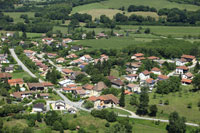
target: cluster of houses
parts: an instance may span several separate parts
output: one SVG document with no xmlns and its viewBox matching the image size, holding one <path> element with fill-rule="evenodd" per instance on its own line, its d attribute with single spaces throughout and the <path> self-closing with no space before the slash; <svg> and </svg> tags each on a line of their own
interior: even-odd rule
<svg viewBox="0 0 200 133">
<path fill-rule="evenodd" d="M 163 62 L 165 61 L 162 60 L 158 57 L 153 56 L 149 57 L 144 57 L 144 54 L 140 53 L 137 53 L 130 57 L 135 62 L 128 63 L 126 64 L 127 68 L 126 70 L 128 74 L 126 76 L 125 74 L 125 79 L 131 84 L 128 84 L 126 88 L 131 91 L 134 92 L 140 93 L 140 86 L 144 85 L 144 84 L 149 86 L 150 90 L 152 90 L 157 82 L 161 80 L 165 80 L 169 78 L 169 76 L 177 76 L 181 75 L 182 79 L 181 81 L 183 85 L 187 85 L 192 83 L 193 74 L 189 71 L 191 69 L 185 65 L 189 63 L 194 66 L 196 62 L 196 60 L 195 56 L 187 55 L 183 55 L 182 54 L 181 59 L 177 59 L 176 61 L 170 61 L 177 65 L 176 69 L 172 73 L 171 75 L 163 75 L 161 70 Z M 160 68 L 154 67 L 154 68 L 151 69 L 151 71 L 145 70 L 143 72 L 139 73 L 137 73 L 138 70 L 142 64 L 142 60 L 145 60 L 143 59 L 148 59 L 153 61 L 158 62 Z M 151 78 L 151 74 L 153 74 L 157 75 L 157 79 L 153 79 Z M 138 85 L 135 83 L 139 82 L 139 84 Z M 184 63 L 182 62 L 179 61 L 184 61 Z"/>
<path fill-rule="evenodd" d="M 37 58 L 36 56 L 36 52 L 31 50 L 24 50 L 24 53 L 28 58 L 32 60 L 32 62 L 34 62 L 36 66 L 38 66 L 41 73 L 41 76 L 45 76 L 48 70 L 48 66 L 43 63 L 43 60 Z"/>
</svg>

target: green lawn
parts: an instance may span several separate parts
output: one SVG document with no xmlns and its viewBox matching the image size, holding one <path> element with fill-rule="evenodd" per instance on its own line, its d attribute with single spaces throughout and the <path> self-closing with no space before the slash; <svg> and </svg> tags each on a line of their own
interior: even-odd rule
<svg viewBox="0 0 200 133">
<path fill-rule="evenodd" d="M 170 113 L 174 111 L 176 111 L 178 112 L 180 116 L 182 116 L 186 117 L 187 121 L 191 122 L 198 123 L 200 122 L 200 111 L 198 107 L 197 108 L 197 104 L 200 99 L 199 94 L 200 96 L 200 92 L 189 92 L 190 88 L 193 88 L 190 86 L 183 86 L 182 88 L 181 95 L 179 92 L 172 94 L 174 93 L 171 93 L 167 95 L 161 96 L 163 95 L 156 94 L 156 99 L 153 98 L 154 93 L 149 93 L 150 101 L 150 105 L 156 104 L 159 110 L 158 113 L 157 118 L 161 118 L 168 119 Z M 131 110 L 134 112 L 136 111 L 136 107 L 133 106 L 129 104 L 130 98 L 131 96 L 126 95 L 126 109 Z M 162 100 L 163 104 L 167 99 L 169 101 L 169 105 L 166 105 L 160 104 L 160 100 Z M 191 109 L 187 108 L 188 103 L 192 103 L 192 107 Z M 137 95 L 138 97 L 140 96 L 138 95 Z"/>
<path fill-rule="evenodd" d="M 151 32 L 152 33 L 165 36 L 171 35 L 173 37 L 182 37 L 190 35 L 195 36 L 199 36 L 200 34 L 200 27 L 180 26 L 141 26 L 143 29 L 142 31 L 147 28 L 150 28 Z M 124 25 L 119 27 L 123 28 L 121 29 L 128 30 L 134 30 L 138 29 L 139 26 Z"/>
<path fill-rule="evenodd" d="M 178 8 L 183 10 L 184 9 L 190 10 L 192 11 L 200 9 L 200 7 L 198 6 L 187 4 L 181 4 L 173 2 L 169 2 L 168 0 L 106 0 L 101 2 L 95 3 L 74 7 L 72 13 L 84 11 L 88 11 L 94 9 L 113 9 L 111 8 L 117 9 L 123 6 L 127 9 L 129 5 L 143 5 L 147 6 L 154 7 L 157 9 L 166 8 Z"/>
<path fill-rule="evenodd" d="M 23 78 L 22 79 L 26 77 L 30 77 L 30 75 L 26 72 L 18 72 L 16 73 L 12 73 L 13 78 L 12 76 L 13 79 L 19 78 Z"/>
<path fill-rule="evenodd" d="M 85 46 L 86 46 L 93 49 L 120 49 L 126 47 L 130 45 L 135 45 L 140 44 L 144 42 L 148 42 L 153 40 L 151 39 L 146 38 L 140 39 L 142 38 L 138 39 L 134 39 L 136 38 L 129 36 L 131 37 L 114 37 L 107 39 L 101 39 L 95 40 L 97 39 L 89 40 L 83 40 L 75 42 L 75 44 L 79 44 Z"/>
<path fill-rule="evenodd" d="M 23 19 L 19 17 L 23 14 L 27 14 L 29 18 L 34 17 L 34 12 L 4 12 L 5 15 L 8 15 L 14 19 L 14 23 L 20 22 L 24 22 L 24 19 Z"/>
<path fill-rule="evenodd" d="M 120 109 L 114 108 L 107 108 L 108 111 L 113 111 L 118 114 L 125 115 L 132 115 L 128 112 Z"/>
</svg>

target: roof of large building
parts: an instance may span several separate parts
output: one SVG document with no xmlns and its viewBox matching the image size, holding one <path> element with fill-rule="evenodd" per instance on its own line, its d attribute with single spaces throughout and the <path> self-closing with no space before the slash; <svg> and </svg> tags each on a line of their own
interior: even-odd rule
<svg viewBox="0 0 200 133">
<path fill-rule="evenodd" d="M 23 79 L 9 79 L 8 82 L 10 84 L 23 84 L 24 83 Z"/>
<path fill-rule="evenodd" d="M 104 82 L 99 82 L 94 86 L 94 90 L 99 91 L 103 90 L 104 89 L 108 88 L 105 84 Z"/>
<path fill-rule="evenodd" d="M 93 96 L 89 98 L 88 99 L 88 100 L 93 101 L 93 102 L 98 100 L 105 101 L 111 100 L 112 101 L 116 104 L 120 103 L 119 102 L 118 98 L 116 97 L 112 94 L 106 94 L 108 95 L 104 95 L 97 97 Z"/>
<path fill-rule="evenodd" d="M 189 68 L 185 66 L 180 66 L 175 68 L 179 69 L 188 70 Z"/>
<path fill-rule="evenodd" d="M 191 59 L 195 59 L 195 56 L 189 55 L 182 55 L 181 58 Z"/>
<path fill-rule="evenodd" d="M 44 84 L 42 83 L 27 83 L 27 84 L 29 88 L 38 87 L 44 87 Z"/>
</svg>

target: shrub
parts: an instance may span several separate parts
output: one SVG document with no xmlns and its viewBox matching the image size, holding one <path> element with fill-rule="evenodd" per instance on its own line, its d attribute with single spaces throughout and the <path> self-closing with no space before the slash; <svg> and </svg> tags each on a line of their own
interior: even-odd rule
<svg viewBox="0 0 200 133">
<path fill-rule="evenodd" d="M 109 122 L 115 122 L 117 119 L 117 115 L 112 111 L 113 112 L 108 112 L 106 115 L 106 120 Z"/>
<path fill-rule="evenodd" d="M 84 107 L 87 109 L 89 109 L 94 107 L 94 103 L 90 101 L 86 100 L 84 104 Z"/>
<path fill-rule="evenodd" d="M 107 122 L 105 125 L 105 127 L 110 127 L 110 124 Z"/>
<path fill-rule="evenodd" d="M 187 108 L 191 109 L 192 107 L 192 103 L 189 103 L 187 106 Z"/>
<path fill-rule="evenodd" d="M 167 100 L 163 103 L 166 105 L 169 105 L 169 100 Z"/>
</svg>

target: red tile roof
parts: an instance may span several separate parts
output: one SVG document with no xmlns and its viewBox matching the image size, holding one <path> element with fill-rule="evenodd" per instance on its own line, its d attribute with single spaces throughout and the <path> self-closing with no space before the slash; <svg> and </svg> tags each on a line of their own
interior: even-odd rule
<svg viewBox="0 0 200 133">
<path fill-rule="evenodd" d="M 131 77 L 137 77 L 139 75 L 137 74 L 129 74 L 126 76 Z"/>
<path fill-rule="evenodd" d="M 191 59 L 195 59 L 195 56 L 189 55 L 182 55 L 181 58 Z"/>
<path fill-rule="evenodd" d="M 159 68 L 155 67 L 154 68 L 153 67 L 151 71 L 154 71 L 159 72 L 161 70 Z"/>
<path fill-rule="evenodd" d="M 125 90 L 124 94 L 127 95 L 129 95 L 133 93 L 127 90 Z"/>
<path fill-rule="evenodd" d="M 70 69 L 65 68 L 67 69 L 62 69 L 63 72 L 67 74 L 72 73 L 74 71 Z"/>
<path fill-rule="evenodd" d="M 132 88 L 136 87 L 138 85 L 130 83 L 127 85 L 127 87 Z"/>
<path fill-rule="evenodd" d="M 144 75 L 150 75 L 148 74 L 152 73 L 147 70 L 146 70 L 142 72 Z"/>
<path fill-rule="evenodd" d="M 8 83 L 11 85 L 20 84 L 18 85 L 23 84 L 24 84 L 24 83 L 23 79 L 11 79 L 7 81 L 9 82 Z"/>
<path fill-rule="evenodd" d="M 150 60 L 157 60 L 161 58 L 155 56 L 151 56 L 147 58 Z"/>
<path fill-rule="evenodd" d="M 137 53 L 135 54 L 134 55 L 134 56 L 139 57 L 143 56 L 145 55 L 141 53 Z"/>
<path fill-rule="evenodd" d="M 189 72 L 188 71 L 185 75 L 190 78 L 194 75 L 193 74 Z"/>
<path fill-rule="evenodd" d="M 42 85 L 43 83 L 44 87 L 47 87 L 55 85 L 49 82 L 43 82 Z"/>
<path fill-rule="evenodd" d="M 175 68 L 179 69 L 188 70 L 189 68 L 185 66 L 180 66 Z"/>
<path fill-rule="evenodd" d="M 164 75 L 158 75 L 158 78 L 165 79 L 163 80 L 170 78 L 168 76 Z"/>
<path fill-rule="evenodd" d="M 106 94 L 108 95 L 104 95 L 97 97 L 93 96 L 87 99 L 94 102 L 95 101 L 99 100 L 103 101 L 107 101 L 110 100 L 116 104 L 120 103 L 119 102 L 118 98 L 116 97 L 112 94 Z"/>
<path fill-rule="evenodd" d="M 150 79 L 146 79 L 146 82 L 150 84 L 151 83 L 154 81 L 152 78 L 148 78 Z"/>
<path fill-rule="evenodd" d="M 83 89 L 88 90 L 93 90 L 94 86 L 90 84 L 85 84 L 83 87 Z"/>
<path fill-rule="evenodd" d="M 188 84 L 192 83 L 192 80 L 188 79 L 182 79 L 181 82 L 184 83 L 190 83 Z"/>
</svg>

